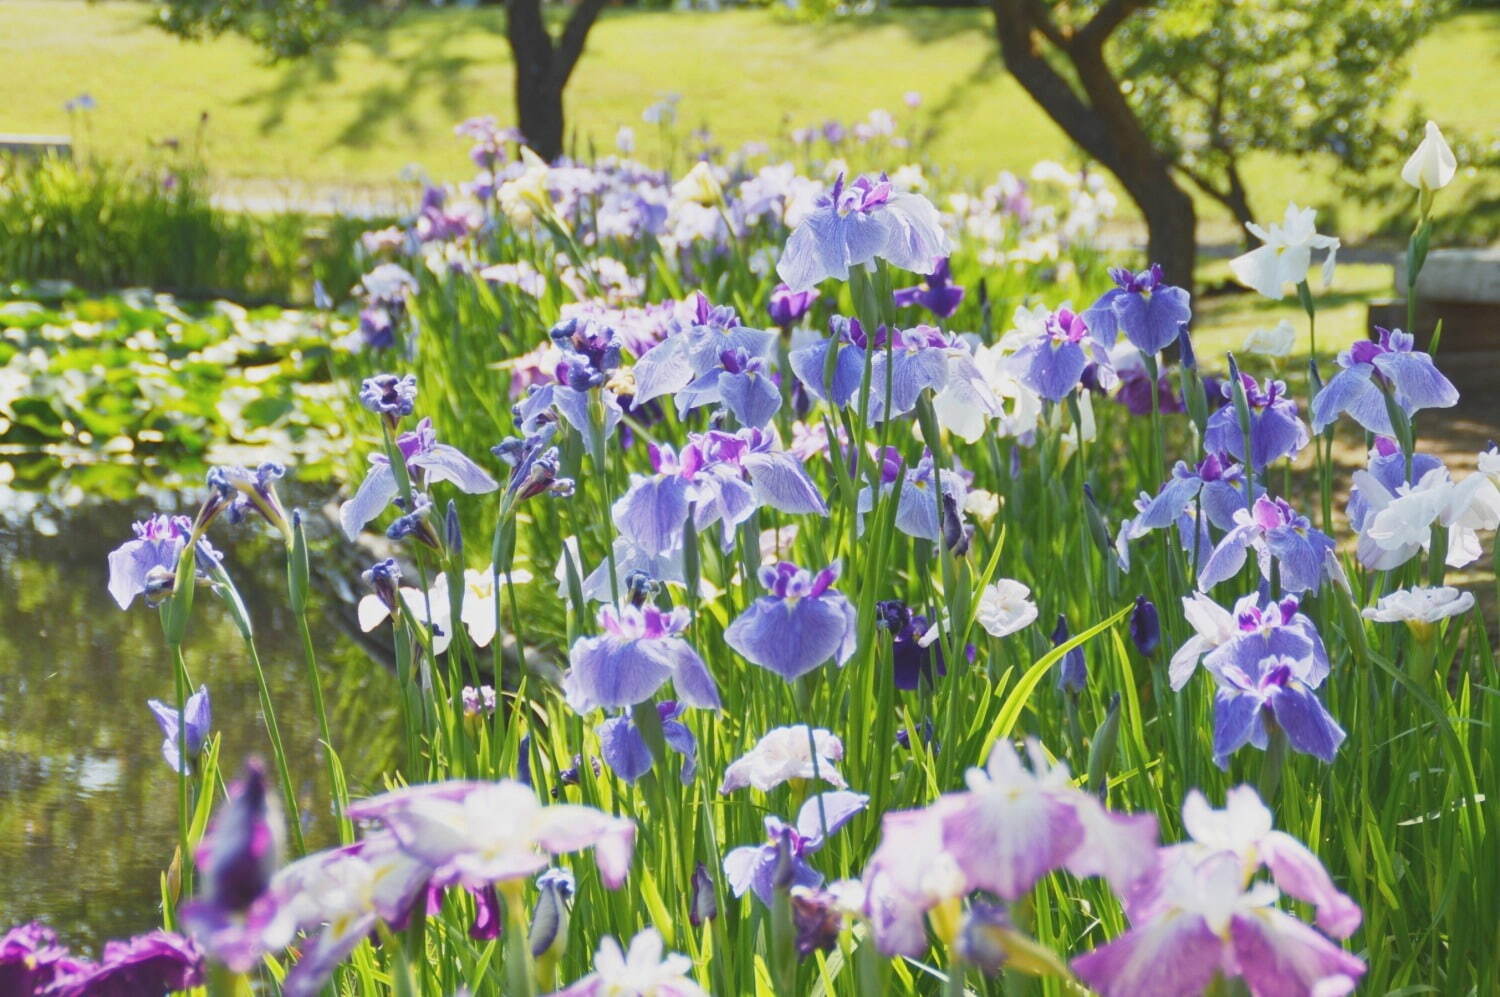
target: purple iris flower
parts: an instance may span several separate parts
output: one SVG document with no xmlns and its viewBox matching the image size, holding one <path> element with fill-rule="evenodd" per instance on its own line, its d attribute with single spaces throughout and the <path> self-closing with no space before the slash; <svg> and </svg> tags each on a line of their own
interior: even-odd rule
<svg viewBox="0 0 1500 997">
<path fill-rule="evenodd" d="M 363 379 L 359 395 L 361 404 L 370 411 L 385 418 L 394 429 L 400 419 L 413 413 L 417 394 L 417 382 L 414 374 L 399 375 L 385 373 Z"/>
<path fill-rule="evenodd" d="M 1311 663 L 1308 658 L 1265 657 L 1246 668 L 1228 663 L 1217 672 L 1219 687 L 1215 700 L 1214 743 L 1215 762 L 1222 769 L 1227 769 L 1228 757 L 1248 742 L 1263 751 L 1268 743 L 1268 723 L 1273 722 L 1286 733 L 1288 744 L 1297 751 L 1315 756 L 1330 764 L 1345 734 L 1314 693 L 1309 681 Z"/>
<path fill-rule="evenodd" d="M 574 480 L 557 475 L 562 466 L 560 452 L 551 442 L 556 432 L 556 423 L 547 422 L 525 438 L 509 437 L 491 449 L 492 453 L 507 463 L 511 469 L 506 488 L 506 495 L 518 501 L 546 493 L 560 497 L 572 496 L 574 489 Z"/>
<path fill-rule="evenodd" d="M 1251 375 L 1241 373 L 1240 378 L 1250 413 L 1251 464 L 1258 472 L 1279 458 L 1295 456 L 1311 440 L 1307 427 L 1299 417 L 1296 403 L 1289 397 L 1284 381 L 1267 379 L 1263 390 Z M 1207 451 L 1225 453 L 1245 462 L 1244 436 L 1234 404 L 1226 404 L 1209 418 L 1204 435 L 1204 446 Z M 1223 388 L 1224 398 L 1233 399 L 1233 384 L 1227 382 Z"/>
<path fill-rule="evenodd" d="M 777 338 L 775 332 L 743 326 L 733 308 L 712 306 L 701 292 L 695 295 L 692 315 L 687 322 L 674 322 L 665 339 L 643 351 L 632 370 L 634 381 L 633 405 L 643 405 L 658 397 L 676 393 L 722 367 L 722 356 L 727 351 L 742 350 L 748 358 L 764 358 Z"/>
<path fill-rule="evenodd" d="M 1297 597 L 1289 596 L 1278 602 L 1262 601 L 1260 596 L 1253 594 L 1240 598 L 1230 613 L 1200 595 L 1192 599 L 1193 611 L 1188 618 L 1198 632 L 1175 655 L 1170 669 L 1173 689 L 1181 689 L 1200 657 L 1208 671 L 1217 678 L 1231 665 L 1247 673 L 1267 658 L 1288 658 L 1302 663 L 1299 673 L 1303 682 L 1316 689 L 1329 673 L 1329 662 L 1323 642 L 1311 619 L 1300 612 Z"/>
<path fill-rule="evenodd" d="M 291 535 L 291 526 L 276 490 L 275 482 L 285 476 L 286 468 L 280 463 L 267 461 L 260 464 L 252 471 L 242 466 L 227 465 L 211 468 L 207 475 L 207 485 L 217 493 L 217 500 L 224 505 L 223 511 L 233 525 L 240 523 L 252 512 L 257 512 L 288 539 Z"/>
<path fill-rule="evenodd" d="M 1058 662 L 1056 682 L 1057 688 L 1061 690 L 1081 691 L 1086 687 L 1088 674 L 1087 664 L 1083 647 L 1079 645 L 1066 652 Z M 1059 614 L 1057 622 L 1051 637 L 1054 648 L 1061 646 L 1072 638 L 1066 614 Z"/>
<path fill-rule="evenodd" d="M 203 955 L 191 940 L 172 932 L 156 930 L 124 941 L 112 940 L 106 942 L 99 962 L 82 967 L 70 975 L 62 977 L 48 989 L 3 991 L 16 994 L 45 993 L 51 997 L 132 997 L 172 993 L 203 985 L 205 979 Z"/>
<path fill-rule="evenodd" d="M 109 554 L 109 592 L 122 609 L 127 609 L 137 595 L 143 596 L 148 605 L 156 606 L 173 591 L 179 558 L 192 533 L 192 520 L 184 516 L 157 515 L 132 525 L 137 538 L 126 542 Z M 195 550 L 198 573 L 204 573 L 223 558 L 205 539 L 199 539 Z"/>
<path fill-rule="evenodd" d="M 632 717 L 627 713 L 604 721 L 595 728 L 604 760 L 615 774 L 627 783 L 634 783 L 651 769 L 653 761 L 650 749 Z M 679 775 L 683 784 L 691 784 L 696 771 L 696 741 L 690 729 L 680 721 L 684 706 L 672 700 L 656 704 L 665 744 L 685 757 Z"/>
<path fill-rule="evenodd" d="M 1149 658 L 1153 655 L 1159 646 L 1161 635 L 1159 614 L 1154 604 L 1143 595 L 1137 595 L 1129 622 L 1129 631 L 1132 641 L 1143 656 Z"/>
<path fill-rule="evenodd" d="M 295 926 L 287 922 L 286 910 L 269 888 L 281 861 L 283 830 L 279 806 L 267 789 L 264 765 L 256 758 L 247 761 L 243 776 L 229 788 L 228 801 L 220 807 L 198 847 L 194 860 L 200 872 L 198 896 L 180 909 L 182 924 L 210 956 L 237 972 L 249 972 L 265 954 L 283 947 L 290 939 Z"/>
<path fill-rule="evenodd" d="M 500 487 L 486 471 L 454 447 L 438 442 L 430 418 L 423 418 L 412 432 L 401 434 L 395 442 L 410 475 L 421 477 L 416 483 L 426 488 L 437 482 L 448 482 L 467 494 L 485 494 Z M 356 540 L 363 526 L 381 514 L 400 493 L 400 488 L 387 456 L 383 452 L 370 455 L 370 469 L 353 497 L 340 506 L 340 522 L 348 540 Z"/>
<path fill-rule="evenodd" d="M 973 355 L 961 339 L 932 326 L 921 325 L 907 330 L 880 328 L 872 344 L 870 391 L 868 416 L 872 425 L 903 415 L 913 410 L 923 392 L 942 393 L 951 390 L 959 391 L 965 402 L 978 408 L 991 418 L 1005 413 L 973 359 Z"/>
<path fill-rule="evenodd" d="M 924 275 L 931 274 L 939 260 L 950 253 L 950 244 L 936 208 L 919 194 L 896 192 L 886 177 L 862 176 L 846 185 L 841 174 L 829 194 L 818 197 L 816 208 L 807 215 L 788 240 L 776 270 L 781 278 L 794 291 L 808 290 L 828 277 L 848 281 L 850 267 L 872 264 L 878 257 L 903 270 Z"/>
<path fill-rule="evenodd" d="M 1166 528 L 1199 502 L 1208 521 L 1222 531 L 1234 528 L 1236 513 L 1246 508 L 1242 466 L 1231 463 L 1225 455 L 1211 453 L 1194 468 L 1181 460 L 1176 463 L 1168 480 L 1154 497 L 1144 496 L 1148 501 L 1131 523 L 1131 539 L 1137 538 L 1152 530 Z"/>
<path fill-rule="evenodd" d="M 968 530 L 962 511 L 968 490 L 962 475 L 957 471 L 945 469 L 938 473 L 931 452 L 924 450 L 922 458 L 902 479 L 895 523 L 896 528 L 909 536 L 944 544 L 960 555 L 967 549 Z M 903 461 L 892 447 L 881 458 L 881 495 L 887 494 L 900 474 Z M 861 516 L 873 510 L 875 499 L 868 485 L 858 496 L 858 510 Z"/>
<path fill-rule="evenodd" d="M 821 293 L 815 289 L 792 291 L 786 284 L 780 283 L 771 293 L 768 304 L 768 313 L 772 323 L 784 330 L 789 330 L 806 315 Z"/>
<path fill-rule="evenodd" d="M 11 929 L 0 937 L 0 993 L 20 996 L 49 993 L 56 983 L 88 970 L 90 964 L 74 957 L 60 943 L 54 930 L 44 924 L 32 922 Z"/>
<path fill-rule="evenodd" d="M 1113 400 L 1125 407 L 1132 415 L 1146 416 L 1152 413 L 1151 380 L 1144 368 L 1130 367 L 1119 371 L 1119 386 Z M 1169 375 L 1161 374 L 1156 385 L 1157 411 L 1168 414 L 1179 414 L 1187 410 Z"/>
<path fill-rule="evenodd" d="M 190 765 L 201 751 L 211 730 L 212 719 L 210 698 L 206 685 L 201 686 L 188 697 L 182 712 L 182 719 L 186 729 L 185 752 Z M 168 764 L 176 771 L 180 771 L 182 748 L 179 733 L 179 716 L 177 708 L 152 698 L 148 704 L 163 734 L 162 753 Z"/>
<path fill-rule="evenodd" d="M 756 600 L 724 631 L 725 642 L 743 657 L 791 682 L 831 659 L 842 666 L 854 652 L 856 641 L 856 610 L 844 595 L 831 587 L 841 569 L 837 563 L 814 574 L 786 561 L 760 569 L 759 577 L 768 594 Z"/>
<path fill-rule="evenodd" d="M 767 842 L 761 845 L 737 847 L 725 856 L 723 866 L 727 881 L 736 898 L 750 891 L 768 907 L 774 905 L 776 890 L 797 887 L 813 888 L 822 884 L 824 876 L 808 863 L 807 857 L 825 846 L 827 838 L 863 810 L 869 801 L 867 796 L 845 790 L 835 790 L 812 796 L 800 808 L 794 825 L 774 816 L 765 817 Z"/>
<path fill-rule="evenodd" d="M 1403 487 L 1420 481 L 1430 472 L 1445 466 L 1440 458 L 1426 453 L 1413 453 L 1410 481 L 1406 476 L 1405 457 L 1396 441 L 1389 436 L 1377 436 L 1370 452 L 1367 467 L 1368 472 L 1392 495 L 1399 495 Z M 1351 529 L 1358 534 L 1364 533 L 1366 519 L 1371 511 L 1368 499 L 1361 491 L 1356 483 L 1350 490 L 1346 513 Z"/>
<path fill-rule="evenodd" d="M 886 600 L 876 604 L 876 625 L 889 632 L 892 642 L 894 684 L 897 689 L 915 691 L 924 681 L 931 685 L 946 672 L 942 646 L 935 630 L 930 630 L 926 619 L 899 600 Z"/>
<path fill-rule="evenodd" d="M 695 408 L 711 404 L 723 405 L 742 425 L 759 428 L 764 427 L 781 407 L 782 397 L 776 383 L 768 373 L 765 360 L 759 357 L 751 357 L 742 347 L 721 351 L 719 366 L 710 370 L 677 392 L 676 399 L 680 417 Z"/>
<path fill-rule="evenodd" d="M 1117 286 L 1104 294 L 1082 315 L 1088 328 L 1097 341 L 1107 348 L 1113 345 L 1122 331 L 1130 343 L 1147 356 L 1154 355 L 1177 341 L 1182 327 L 1191 319 L 1190 296 L 1185 289 L 1164 284 L 1162 267 L 1153 263 L 1147 270 L 1135 273 L 1123 268 L 1111 268 L 1109 272 Z"/>
<path fill-rule="evenodd" d="M 851 404 L 857 397 L 862 384 L 866 353 L 870 344 L 861 324 L 857 319 L 836 315 L 830 318 L 830 336 L 806 347 L 790 352 L 788 361 L 793 373 L 812 396 L 841 407 Z M 830 350 L 836 351 L 833 369 L 828 371 L 828 354 Z"/>
<path fill-rule="evenodd" d="M 1014 361 L 1022 382 L 1047 401 L 1059 402 L 1076 389 L 1091 361 L 1104 370 L 1112 372 L 1106 352 L 1102 348 L 1096 349 L 1097 341 L 1091 338 L 1084 317 L 1064 307 L 1048 315 L 1042 331 L 1015 352 Z"/>
<path fill-rule="evenodd" d="M 598 618 L 603 634 L 577 639 L 570 652 L 570 668 L 562 684 L 568 704 L 581 715 L 595 708 L 625 708 L 650 699 L 665 682 L 671 679 L 681 701 L 691 707 L 716 710 L 722 708 L 718 691 L 710 672 L 698 654 L 680 635 L 689 623 L 689 613 L 683 606 L 667 612 L 650 605 L 600 608 Z"/>
<path fill-rule="evenodd" d="M 732 546 L 736 528 L 762 504 L 789 514 L 828 515 L 827 504 L 797 458 L 778 447 L 773 433 L 749 426 L 734 433 L 715 431 L 691 435 L 680 455 L 667 445 L 649 447 L 654 476 L 632 475 L 630 489 L 611 507 L 615 526 L 648 555 L 666 554 L 680 547 L 689 508 L 693 508 L 695 529 L 700 532 L 719 522 L 725 550 Z"/>
<path fill-rule="evenodd" d="M 371 306 L 360 310 L 358 317 L 359 342 L 366 348 L 372 350 L 381 350 L 388 349 L 395 345 L 395 333 L 396 319 L 387 307 Z"/>
<path fill-rule="evenodd" d="M 1268 884 L 1248 882 L 1245 859 L 1236 852 L 1162 849 L 1164 865 L 1156 901 L 1149 911 L 1131 911 L 1132 928 L 1117 939 L 1072 960 L 1072 969 L 1085 983 L 1105 997 L 1157 997 L 1200 994 L 1219 976 L 1242 977 L 1252 995 L 1347 994 L 1366 970 L 1362 962 L 1302 922 L 1273 906 L 1279 892 Z"/>
<path fill-rule="evenodd" d="M 1378 340 L 1360 340 L 1337 357 L 1342 368 L 1314 397 L 1311 410 L 1314 432 L 1320 432 L 1345 412 L 1369 432 L 1384 435 L 1394 435 L 1385 397 L 1388 391 L 1396 404 L 1408 417 L 1421 409 L 1453 407 L 1460 397 L 1456 388 L 1435 366 L 1430 354 L 1414 350 L 1414 337 L 1409 333 L 1377 327 Z"/>
<path fill-rule="evenodd" d="M 1253 548 L 1256 552 L 1262 575 L 1269 579 L 1273 562 L 1279 566 L 1281 590 L 1288 593 L 1317 592 L 1324 580 L 1326 556 L 1334 550 L 1334 542 L 1293 509 L 1285 500 L 1261 495 L 1250 510 L 1238 509 L 1235 514 L 1235 526 L 1224 536 L 1200 570 L 1198 584 L 1200 589 L 1207 590 L 1238 573 L 1246 559 L 1246 551 Z"/>
<path fill-rule="evenodd" d="M 614 329 L 593 318 L 574 316 L 559 322 L 550 332 L 551 339 L 564 355 L 553 371 L 553 382 L 531 385 L 525 398 L 512 408 L 512 413 L 523 434 L 534 435 L 554 420 L 554 409 L 578 433 L 588 454 L 598 460 L 603 456 L 595 451 L 601 441 L 596 439 L 593 401 L 597 398 L 602 410 L 604 440 L 610 439 L 624 416 L 617 394 L 612 387 L 614 373 L 620 364 L 622 343 Z"/>
<path fill-rule="evenodd" d="M 930 275 L 919 285 L 895 290 L 893 294 L 894 303 L 899 307 L 921 306 L 940 319 L 949 318 L 955 313 L 965 296 L 965 289 L 951 282 L 950 258 L 944 257 L 936 263 Z"/>
</svg>

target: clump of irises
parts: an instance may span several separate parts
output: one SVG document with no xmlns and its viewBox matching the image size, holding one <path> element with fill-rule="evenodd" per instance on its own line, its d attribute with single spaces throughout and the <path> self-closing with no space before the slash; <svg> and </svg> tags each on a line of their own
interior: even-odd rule
<svg viewBox="0 0 1500 997">
<path fill-rule="evenodd" d="M 464 124 L 481 176 L 461 192 L 431 189 L 407 226 L 367 240 L 379 262 L 361 284 L 362 378 L 348 405 L 359 462 L 329 541 L 360 551 L 359 627 L 388 648 L 402 749 L 394 769 L 355 789 L 324 719 L 328 802 L 307 800 L 264 682 L 267 762 L 253 756 L 224 784 L 206 685 L 192 683 L 182 644 L 198 588 L 218 596 L 259 672 L 252 626 L 210 527 L 267 523 L 287 546 L 289 603 L 303 621 L 311 577 L 304 515 L 279 499 L 282 464 L 215 468 L 198 515 L 153 515 L 110 558 L 109 590 L 123 609 L 142 601 L 160 611 L 176 689 L 149 704 L 178 793 L 177 879 L 164 892 L 164 932 L 112 948 L 90 969 L 35 925 L 0 940 L 0 974 L 20 965 L 42 986 L 133 966 L 159 990 L 197 985 L 205 972 L 298 995 L 390 984 L 407 992 L 607 994 L 1009 992 L 1023 973 L 1106 994 L 1340 994 L 1390 971 L 1362 912 L 1433 878 L 1408 871 L 1388 882 L 1348 855 L 1374 767 L 1402 765 L 1370 717 L 1415 717 L 1471 696 L 1459 649 L 1476 602 L 1444 573 L 1476 562 L 1500 521 L 1500 458 L 1490 449 L 1466 475 L 1416 447 L 1418 414 L 1454 405 L 1457 393 L 1414 334 L 1383 329 L 1345 349 L 1326 383 L 1313 341 L 1309 391 L 1229 355 L 1221 378 L 1193 351 L 1191 275 L 1116 267 L 1052 306 L 1038 281 L 1006 331 L 993 324 L 988 251 L 970 255 L 965 238 L 991 213 L 1039 225 L 1027 184 L 1012 176 L 945 216 L 918 170 L 804 176 L 789 164 L 727 167 L 704 155 L 675 182 L 620 157 L 598 166 L 543 162 L 490 120 Z M 1310 252 L 1338 246 L 1295 206 L 1232 271 L 1268 297 L 1295 286 L 1311 323 Z M 1333 519 L 1332 441 L 1343 417 L 1371 438 L 1340 523 Z M 1406 827 L 1444 821 L 1483 800 L 1456 780 L 1440 806 L 1402 809 Z M 1401 778 L 1416 785 L 1447 765 L 1445 732 Z M 457 341 L 491 350 L 453 369 Z M 476 313 L 494 317 L 483 339 L 463 339 Z M 307 672 L 323 706 L 310 634 Z M 1080 204 L 1101 193 L 1074 177 Z"/>
</svg>

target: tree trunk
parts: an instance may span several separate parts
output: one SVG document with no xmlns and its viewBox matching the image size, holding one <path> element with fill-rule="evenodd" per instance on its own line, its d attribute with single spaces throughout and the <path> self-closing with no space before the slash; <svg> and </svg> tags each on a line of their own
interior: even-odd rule
<svg viewBox="0 0 1500 997">
<path fill-rule="evenodd" d="M 1134 114 L 1103 54 L 1108 34 L 1146 0 L 1105 0 L 1088 23 L 1070 34 L 1051 21 L 1046 5 L 1034 0 L 991 0 L 997 37 L 1006 68 L 1043 110 L 1089 155 L 1111 172 L 1140 210 L 1148 228 L 1148 259 L 1161 264 L 1169 281 L 1192 291 L 1196 253 L 1196 217 L 1191 197 L 1176 183 L 1171 164 L 1152 144 Z M 1041 38 L 1066 59 L 1076 74 L 1077 88 L 1057 70 L 1037 48 Z"/>
<path fill-rule="evenodd" d="M 550 163 L 563 153 L 564 127 L 563 88 L 553 85 L 549 73 L 538 79 L 523 76 L 518 69 L 515 91 L 515 98 L 519 128 L 533 151 Z"/>
</svg>

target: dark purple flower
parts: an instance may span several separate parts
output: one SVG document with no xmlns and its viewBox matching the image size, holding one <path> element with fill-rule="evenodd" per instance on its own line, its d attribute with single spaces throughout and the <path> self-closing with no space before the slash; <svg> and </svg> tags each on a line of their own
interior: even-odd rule
<svg viewBox="0 0 1500 997">
<path fill-rule="evenodd" d="M 1414 350 L 1414 337 L 1408 333 L 1376 327 L 1379 340 L 1361 340 L 1339 355 L 1338 362 L 1342 369 L 1314 397 L 1311 409 L 1314 432 L 1320 432 L 1345 412 L 1369 432 L 1384 435 L 1394 435 L 1386 400 L 1388 391 L 1397 406 L 1408 417 L 1421 409 L 1453 407 L 1460 397 L 1455 387 L 1435 366 L 1429 354 Z"/>
<path fill-rule="evenodd" d="M 805 316 L 821 293 L 814 288 L 801 291 L 793 291 L 784 283 L 780 283 L 771 293 L 768 304 L 768 313 L 772 323 L 787 331 Z"/>
<path fill-rule="evenodd" d="M 814 575 L 786 561 L 772 567 L 762 567 L 759 578 L 769 594 L 756 600 L 724 631 L 725 642 L 749 661 L 771 671 L 790 682 L 831 660 L 842 666 L 853 652 L 857 641 L 855 608 L 842 593 L 830 587 L 841 570 L 837 562 Z"/>
<path fill-rule="evenodd" d="M 1084 313 L 1084 319 L 1094 337 L 1106 348 L 1112 346 L 1121 332 L 1144 355 L 1154 355 L 1177 341 L 1181 330 L 1191 317 L 1189 296 L 1185 289 L 1164 284 L 1160 264 L 1152 264 L 1147 270 L 1135 273 L 1123 268 L 1111 268 L 1110 275 L 1118 286 L 1106 293 Z"/>
<path fill-rule="evenodd" d="M 1155 605 L 1143 595 L 1137 595 L 1129 622 L 1129 632 L 1132 640 L 1139 652 L 1145 657 L 1150 658 L 1159 646 L 1161 637 L 1159 616 Z"/>
<path fill-rule="evenodd" d="M 573 495 L 574 483 L 572 479 L 559 476 L 561 457 L 558 448 L 550 444 L 556 430 L 556 423 L 546 423 L 526 438 L 510 437 L 490 449 L 492 453 L 510 465 L 511 470 L 506 489 L 507 495 L 518 501 L 546 493 L 560 497 L 567 497 Z"/>
<path fill-rule="evenodd" d="M 1144 368 L 1131 367 L 1119 372 L 1119 386 L 1114 400 L 1125 407 L 1132 415 L 1146 416 L 1152 413 L 1151 380 Z M 1162 413 L 1175 414 L 1185 412 L 1186 408 L 1173 385 L 1171 377 L 1164 374 L 1157 380 L 1157 410 Z"/>
<path fill-rule="evenodd" d="M 1279 458 L 1295 456 L 1310 440 L 1308 429 L 1299 417 L 1297 404 L 1288 394 L 1285 382 L 1267 379 L 1263 389 L 1249 374 L 1240 373 L 1240 380 L 1249 409 L 1250 427 L 1251 464 L 1258 472 Z M 1244 434 L 1234 405 L 1226 404 L 1210 417 L 1204 434 L 1204 448 L 1209 452 L 1226 453 L 1241 461 L 1246 461 Z M 1225 399 L 1233 398 L 1233 383 L 1225 383 L 1223 391 Z"/>
<path fill-rule="evenodd" d="M 168 931 L 157 930 L 123 941 L 107 941 L 99 962 L 58 982 L 44 992 L 51 997 L 154 997 L 203 985 L 205 978 L 202 953 L 190 939 Z"/>
<path fill-rule="evenodd" d="M 925 617 L 913 613 L 907 605 L 899 600 L 887 600 L 876 604 L 876 623 L 891 635 L 895 688 L 905 690 L 917 690 L 924 681 L 930 685 L 947 672 L 941 642 L 935 629 L 930 630 Z"/>
<path fill-rule="evenodd" d="M 693 927 L 697 928 L 718 916 L 718 904 L 713 879 L 706 865 L 700 861 L 696 865 L 691 881 L 691 899 L 689 907 L 689 921 Z"/>
<path fill-rule="evenodd" d="M 49 993 L 56 982 L 87 971 L 91 964 L 75 958 L 60 944 L 55 932 L 49 927 L 38 922 L 31 922 L 11 929 L 0 937 L 0 994 L 22 996 Z"/>
<path fill-rule="evenodd" d="M 965 295 L 965 289 L 951 282 L 950 259 L 944 256 L 934 267 L 930 275 L 919 285 L 895 290 L 893 294 L 894 303 L 899 307 L 921 306 L 940 319 L 949 318 L 956 312 Z"/>
<path fill-rule="evenodd" d="M 267 789 L 264 765 L 254 757 L 247 762 L 243 776 L 229 788 L 228 801 L 220 807 L 198 847 L 195 860 L 200 873 L 198 896 L 180 908 L 181 922 L 209 955 L 237 972 L 247 972 L 257 964 L 265 953 L 281 948 L 290 938 L 291 928 L 281 903 L 269 889 L 281 861 L 283 830 L 279 805 Z"/>
<path fill-rule="evenodd" d="M 790 890 L 790 900 L 793 923 L 796 934 L 796 946 L 799 956 L 805 957 L 816 951 L 832 951 L 837 943 L 838 937 L 843 927 L 844 917 L 835 895 L 821 888 L 798 886 Z"/>
<path fill-rule="evenodd" d="M 212 719 L 210 698 L 206 685 L 202 685 L 187 699 L 182 712 L 182 721 L 186 728 L 185 752 L 190 765 L 202 749 L 210 732 Z M 147 702 L 163 734 L 162 753 L 168 764 L 176 771 L 180 771 L 182 750 L 179 735 L 179 714 L 176 707 L 152 698 Z"/>
<path fill-rule="evenodd" d="M 1058 689 L 1077 691 L 1084 689 L 1087 683 L 1088 672 L 1082 644 L 1066 652 L 1058 663 L 1056 683 Z M 1054 648 L 1061 646 L 1071 639 L 1070 628 L 1065 614 L 1059 614 L 1057 623 L 1051 636 Z"/>
</svg>

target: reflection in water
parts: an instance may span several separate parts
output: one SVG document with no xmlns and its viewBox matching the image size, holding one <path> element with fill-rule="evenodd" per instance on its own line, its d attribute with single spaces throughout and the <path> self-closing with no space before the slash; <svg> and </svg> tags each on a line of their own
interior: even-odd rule
<svg viewBox="0 0 1500 997">
<path fill-rule="evenodd" d="M 95 951 L 105 939 L 142 932 L 160 924 L 160 875 L 171 859 L 176 837 L 175 776 L 162 759 L 160 732 L 145 702 L 150 698 L 173 699 L 173 681 L 156 614 L 139 603 L 122 613 L 106 592 L 106 555 L 152 507 L 98 506 L 48 513 L 57 529 L 35 530 L 30 515 L 15 515 L 31 499 L 0 487 L 0 885 L 0 928 L 35 917 L 48 921 L 70 942 Z M 328 843 L 332 833 L 317 746 L 317 731 L 294 618 L 286 607 L 281 548 L 253 525 L 215 527 L 213 537 L 250 608 L 302 808 L 310 846 Z M 393 681 L 331 622 L 321 624 L 314 625 L 333 735 L 355 795 L 370 790 L 395 750 Z M 225 777 L 232 777 L 248 753 L 269 755 L 253 673 L 237 632 L 217 600 L 199 593 L 184 650 L 192 680 L 209 685 Z"/>
</svg>

